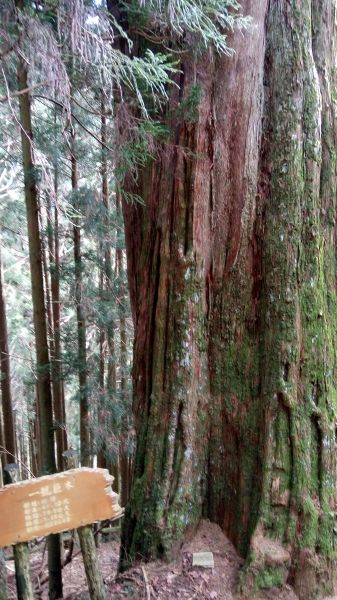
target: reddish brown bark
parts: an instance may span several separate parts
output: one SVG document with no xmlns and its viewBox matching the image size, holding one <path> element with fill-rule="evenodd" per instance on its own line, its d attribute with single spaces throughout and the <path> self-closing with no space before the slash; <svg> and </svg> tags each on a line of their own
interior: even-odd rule
<svg viewBox="0 0 337 600">
<path fill-rule="evenodd" d="M 302 600 L 321 596 L 323 587 L 319 572 L 324 570 L 326 587 L 331 589 L 334 560 L 333 517 L 336 504 L 335 418 L 336 294 L 335 240 L 336 160 L 335 110 L 330 87 L 336 84 L 333 55 L 337 40 L 331 3 L 325 0 L 319 10 L 309 1 L 242 3 L 245 12 L 252 15 L 256 26 L 243 36 L 235 34 L 228 40 L 236 50 L 234 57 L 218 57 L 209 52 L 197 60 L 184 58 L 179 92 L 172 90 L 168 123 L 174 131 L 171 144 L 162 145 L 158 159 L 141 172 L 136 192 L 143 197 L 145 206 L 124 204 L 130 290 L 135 327 L 134 366 L 134 407 L 137 435 L 134 481 L 124 526 L 122 566 L 129 556 L 169 556 L 204 514 L 221 525 L 247 560 L 245 572 L 246 589 L 269 586 L 290 580 Z M 196 81 L 202 88 L 196 123 L 176 116 Z"/>
</svg>

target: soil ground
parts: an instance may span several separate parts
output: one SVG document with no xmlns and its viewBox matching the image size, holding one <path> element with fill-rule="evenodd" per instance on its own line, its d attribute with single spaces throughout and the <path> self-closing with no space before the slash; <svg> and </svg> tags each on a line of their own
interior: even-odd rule
<svg viewBox="0 0 337 600">
<path fill-rule="evenodd" d="M 194 538 L 183 546 L 178 558 L 171 563 L 157 562 L 144 563 L 128 571 L 121 576 L 117 576 L 117 571 L 119 552 L 119 541 L 116 537 L 105 543 L 101 543 L 98 549 L 98 558 L 108 592 L 108 598 L 120 600 L 243 600 L 235 592 L 241 561 L 231 543 L 218 526 L 203 520 Z M 76 544 L 72 561 L 63 569 L 64 600 L 89 600 L 81 554 Z M 48 600 L 48 589 L 46 559 L 43 542 L 32 550 L 31 566 L 36 598 L 40 600 Z M 256 595 L 253 600 L 297 600 L 297 596 L 289 586 L 282 590 L 275 588 Z M 213 551 L 214 559 L 214 569 L 192 567 L 192 552 Z M 7 564 L 9 575 L 10 600 L 16 600 L 14 572 L 14 562 L 8 559 Z M 337 600 L 336 596 L 324 600 Z"/>
</svg>

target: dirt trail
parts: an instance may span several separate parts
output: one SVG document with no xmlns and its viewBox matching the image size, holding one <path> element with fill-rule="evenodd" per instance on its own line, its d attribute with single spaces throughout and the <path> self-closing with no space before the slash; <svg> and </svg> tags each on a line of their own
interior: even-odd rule
<svg viewBox="0 0 337 600">
<path fill-rule="evenodd" d="M 108 598 L 119 600 L 197 600 L 245 600 L 235 593 L 241 561 L 231 543 L 218 526 L 208 521 L 202 521 L 194 538 L 183 546 L 177 560 L 167 563 L 157 561 L 141 564 L 116 579 L 119 553 L 119 540 L 100 544 L 98 551 L 99 562 L 108 591 Z M 64 600 L 89 600 L 81 555 L 79 552 L 65 568 L 63 574 Z M 292 589 L 288 586 L 282 590 L 275 588 L 255 595 L 252 600 L 298 600 Z M 192 568 L 192 552 L 213 551 L 214 559 L 214 569 Z M 32 575 L 41 570 L 41 561 L 43 561 L 42 577 L 46 574 L 46 565 L 41 552 L 33 554 L 31 559 Z M 36 597 L 42 600 L 48 600 L 48 583 L 40 586 L 36 582 Z M 12 560 L 7 565 L 12 572 L 9 582 L 11 591 L 10 600 L 16 600 Z M 336 595 L 323 600 L 337 600 Z"/>
</svg>

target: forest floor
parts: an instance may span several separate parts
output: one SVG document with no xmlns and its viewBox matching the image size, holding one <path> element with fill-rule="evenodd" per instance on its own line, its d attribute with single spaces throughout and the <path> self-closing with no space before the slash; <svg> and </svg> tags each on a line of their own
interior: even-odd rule
<svg viewBox="0 0 337 600">
<path fill-rule="evenodd" d="M 155 562 L 145 563 L 128 571 L 121 576 L 117 576 L 117 571 L 119 552 L 119 540 L 115 540 L 99 544 L 98 557 L 108 592 L 108 598 L 119 600 L 242 600 L 235 592 L 241 561 L 231 543 L 218 526 L 203 520 L 194 538 L 183 546 L 178 558 L 173 563 Z M 72 560 L 64 569 L 63 574 L 64 600 L 89 600 L 82 558 L 79 549 L 75 546 Z M 46 558 L 45 552 L 41 549 L 31 554 L 32 577 L 35 582 L 35 596 L 40 600 L 48 600 L 48 590 Z M 275 588 L 256 595 L 253 600 L 298 600 L 291 588 L 287 586 L 283 591 Z M 214 569 L 196 567 L 192 567 L 192 553 L 205 551 L 213 552 L 214 557 Z M 9 560 L 7 564 L 9 572 L 10 600 L 16 599 L 13 561 Z M 337 600 L 337 596 L 324 599 L 326 600 Z"/>
</svg>

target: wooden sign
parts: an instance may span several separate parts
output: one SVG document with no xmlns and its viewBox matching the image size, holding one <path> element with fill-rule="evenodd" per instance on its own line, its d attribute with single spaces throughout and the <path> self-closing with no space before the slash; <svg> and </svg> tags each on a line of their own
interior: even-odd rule
<svg viewBox="0 0 337 600">
<path fill-rule="evenodd" d="M 8 485 L 0 490 L 0 547 L 7 546 L 47 535 L 51 533 L 57 533 L 70 529 L 74 529 L 101 520 L 121 518 L 123 511 L 118 503 L 118 495 L 112 491 L 111 486 L 113 479 L 106 469 L 79 468 L 56 474 Z"/>
</svg>

